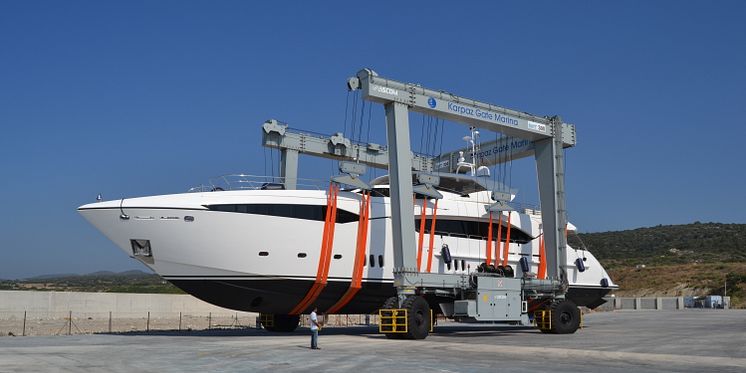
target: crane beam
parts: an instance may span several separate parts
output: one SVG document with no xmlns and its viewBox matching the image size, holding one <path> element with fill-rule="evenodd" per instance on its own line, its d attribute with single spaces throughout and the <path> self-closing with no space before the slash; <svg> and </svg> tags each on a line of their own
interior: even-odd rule
<svg viewBox="0 0 746 373">
<path fill-rule="evenodd" d="M 346 138 L 340 133 L 329 136 L 320 134 L 292 129 L 286 124 L 274 119 L 269 119 L 262 126 L 262 146 L 280 149 L 281 153 L 281 176 L 285 181 L 285 188 L 295 190 L 298 170 L 298 154 L 305 154 L 324 158 L 345 161 L 358 161 L 369 166 L 382 169 L 388 169 L 388 147 L 373 143 L 359 143 Z M 410 152 L 412 170 L 419 171 L 431 171 L 434 158 Z"/>
</svg>

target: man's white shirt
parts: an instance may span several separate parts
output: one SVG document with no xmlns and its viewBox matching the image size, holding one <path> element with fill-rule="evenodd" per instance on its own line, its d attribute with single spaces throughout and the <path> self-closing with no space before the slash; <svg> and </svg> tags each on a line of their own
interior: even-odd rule
<svg viewBox="0 0 746 373">
<path fill-rule="evenodd" d="M 312 312 L 310 315 L 310 320 L 312 321 L 310 329 L 313 331 L 316 330 L 318 330 L 318 321 L 316 312 Z"/>
</svg>

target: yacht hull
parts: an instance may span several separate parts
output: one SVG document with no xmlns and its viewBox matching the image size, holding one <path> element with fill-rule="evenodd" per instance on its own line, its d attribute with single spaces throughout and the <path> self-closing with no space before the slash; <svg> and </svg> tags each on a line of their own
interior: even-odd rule
<svg viewBox="0 0 746 373">
<path fill-rule="evenodd" d="M 307 212 L 326 205 L 326 197 L 323 191 L 280 191 L 234 191 L 157 196 L 96 203 L 80 207 L 79 212 L 93 225 L 124 251 L 184 291 L 212 304 L 236 310 L 283 314 L 290 312 L 306 294 L 316 280 L 323 227 L 323 216 Z M 368 313 L 377 310 L 387 298 L 396 294 L 393 284 L 393 247 L 390 236 L 391 224 L 388 198 L 372 198 L 369 235 L 364 267 L 362 288 L 340 313 Z M 358 222 L 354 217 L 359 208 L 359 193 L 341 192 L 337 208 L 347 214 L 347 220 L 340 220 L 336 225 L 327 283 L 316 302 L 322 311 L 337 302 L 349 287 L 353 267 Z M 433 252 L 429 252 L 429 234 L 424 235 L 422 268 L 424 272 L 428 256 L 432 256 L 432 272 L 462 274 L 470 273 L 485 260 L 486 241 L 468 236 L 438 234 L 434 235 Z M 568 248 L 565 268 L 570 286 L 567 297 L 579 305 L 593 308 L 603 303 L 602 297 L 615 287 L 604 269 L 591 253 Z M 539 261 L 539 238 L 510 244 L 508 262 L 521 277 L 517 262 L 522 257 L 530 258 L 532 272 L 537 272 Z M 442 200 L 438 208 L 437 219 L 454 219 L 477 215 L 485 209 L 479 203 Z M 306 206 L 302 218 L 275 216 L 266 211 L 256 211 L 242 207 L 231 212 L 217 211 L 211 207 L 231 205 L 243 206 Z M 535 218 L 513 212 L 512 229 L 520 230 L 527 237 L 539 237 L 538 224 Z M 450 266 L 441 259 L 441 248 L 448 244 L 453 261 Z M 585 261 L 583 272 L 573 264 L 579 257 Z M 146 243 L 149 255 L 139 252 L 136 246 Z M 414 207 L 414 215 L 419 216 L 419 204 Z M 433 207 L 430 203 L 426 212 L 429 217 Z M 601 286 L 602 279 L 607 279 L 608 286 Z M 430 299 L 435 305 L 439 299 Z"/>
</svg>

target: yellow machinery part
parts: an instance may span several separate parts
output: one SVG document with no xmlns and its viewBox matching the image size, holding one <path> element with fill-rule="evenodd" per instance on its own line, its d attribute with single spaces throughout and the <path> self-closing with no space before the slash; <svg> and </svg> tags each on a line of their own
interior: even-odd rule
<svg viewBox="0 0 746 373">
<path fill-rule="evenodd" d="M 260 313 L 259 318 L 260 316 L 260 322 L 264 328 L 270 327 L 268 328 L 274 327 L 274 315 L 272 314 L 264 313 Z"/>
<path fill-rule="evenodd" d="M 537 326 L 540 330 L 547 331 L 551 330 L 552 326 L 551 321 L 551 310 L 547 309 L 542 309 L 544 310 L 539 310 L 535 311 L 534 316 L 534 320 Z"/>
<path fill-rule="evenodd" d="M 407 309 L 379 309 L 379 333 L 408 333 L 408 326 Z M 434 314 L 432 309 L 430 309 L 430 325 L 429 332 L 434 332 Z"/>
<path fill-rule="evenodd" d="M 539 310 L 534 312 L 534 321 L 536 325 L 539 329 L 544 331 L 548 331 L 552 329 L 552 324 L 551 320 L 552 320 L 551 310 L 547 309 Z M 583 313 L 579 312 L 580 317 L 579 324 L 579 328 L 582 329 L 584 325 L 583 324 Z"/>
<path fill-rule="evenodd" d="M 407 314 L 407 309 L 379 309 L 379 333 L 408 333 Z"/>
</svg>

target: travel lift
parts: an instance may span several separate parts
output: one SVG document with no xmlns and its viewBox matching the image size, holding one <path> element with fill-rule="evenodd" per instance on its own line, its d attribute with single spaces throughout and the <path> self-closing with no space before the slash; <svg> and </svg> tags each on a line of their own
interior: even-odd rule
<svg viewBox="0 0 746 373">
<path fill-rule="evenodd" d="M 559 117 L 541 117 L 454 95 L 380 77 L 373 70 L 363 69 L 347 81 L 349 91 L 361 90 L 363 98 L 385 106 L 388 147 L 384 149 L 378 145 L 354 143 L 339 134 L 326 138 L 315 135 L 288 131 L 287 126 L 271 119 L 263 125 L 263 145 L 281 149 L 281 174 L 285 179 L 285 188 L 294 189 L 297 178 L 298 153 L 302 153 L 336 159 L 354 159 L 357 163 L 340 161 L 340 170 L 347 175 L 334 177 L 332 181 L 369 189 L 359 178 L 366 170 L 362 164 L 389 169 L 394 257 L 394 283 L 398 295 L 387 300 L 381 310 L 380 331 L 390 338 L 424 339 L 432 329 L 432 310 L 423 296 L 428 295 L 453 299 L 450 303 L 439 303 L 445 316 L 463 322 L 500 322 L 530 324 L 529 302 L 536 311 L 533 316 L 541 331 L 561 334 L 574 333 L 580 325 L 580 312 L 576 305 L 565 298 L 567 287 L 567 274 L 562 264 L 566 257 L 566 217 L 564 183 L 564 148 L 574 146 L 576 142 L 574 125 L 563 123 Z M 533 155 L 536 159 L 546 266 L 546 279 L 529 276 L 529 262 L 522 257 L 523 278 L 507 277 L 488 271 L 465 274 L 443 274 L 419 272 L 415 255 L 414 220 L 411 197 L 415 192 L 436 199 L 442 196 L 433 188 L 439 184 L 440 176 L 455 171 L 454 152 L 431 158 L 411 154 L 408 115 L 409 110 L 424 114 L 502 133 L 509 136 L 482 146 L 499 152 L 505 145 L 513 147 L 509 157 L 502 157 L 501 162 Z M 475 181 L 492 191 L 493 204 L 485 212 L 513 211 L 509 205 L 510 193 L 505 187 L 484 177 L 472 176 Z M 484 164 L 497 163 L 497 157 L 484 157 Z M 411 178 L 414 169 L 419 184 L 414 187 Z"/>
</svg>

